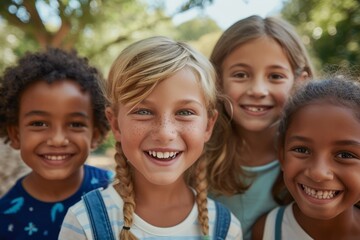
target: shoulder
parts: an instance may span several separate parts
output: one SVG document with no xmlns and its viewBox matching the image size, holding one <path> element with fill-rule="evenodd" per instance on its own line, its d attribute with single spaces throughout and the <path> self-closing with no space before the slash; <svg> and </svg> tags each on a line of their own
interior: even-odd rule
<svg viewBox="0 0 360 240">
<path fill-rule="evenodd" d="M 263 237 L 264 229 L 267 216 L 267 214 L 264 214 L 256 221 L 252 228 L 252 239 L 255 240 L 261 240 Z"/>
<path fill-rule="evenodd" d="M 115 207 L 117 209 L 122 210 L 122 206 L 123 202 L 122 200 L 111 184 L 110 186 L 104 189 L 104 188 L 95 189 L 86 193 L 83 195 L 81 200 L 71 207 L 70 206 L 69 212 L 71 211 L 73 214 L 81 218 L 84 213 L 86 213 L 86 205 L 84 199 L 84 198 L 89 197 L 90 197 L 93 192 L 94 194 L 94 191 L 99 191 L 100 195 L 99 195 L 104 204 L 107 209 L 108 210 Z M 91 204 L 93 202 L 91 198 L 89 199 Z"/>
<path fill-rule="evenodd" d="M 86 184 L 94 185 L 94 188 L 103 187 L 107 187 L 113 180 L 115 175 L 112 171 L 92 166 L 88 165 L 84 165 L 84 182 L 86 182 Z"/>
<path fill-rule="evenodd" d="M 282 215 L 281 216 L 279 214 L 283 214 L 285 209 L 289 206 L 281 206 L 273 209 L 269 212 L 260 217 L 255 223 L 252 228 L 252 238 L 253 240 L 264 239 L 272 239 L 274 238 L 270 236 L 274 236 L 277 222 L 277 218 L 280 216 L 279 220 L 282 220 Z"/>
<path fill-rule="evenodd" d="M 214 224 L 214 228 L 213 232 L 216 232 L 216 228 L 220 226 L 223 227 L 227 227 L 228 230 L 226 235 L 226 239 L 242 239 L 242 233 L 241 224 L 240 222 L 227 207 L 222 204 L 221 203 L 208 198 L 209 221 L 210 222 Z"/>
<path fill-rule="evenodd" d="M 90 225 L 91 226 L 86 204 L 85 205 L 84 197 L 88 197 L 92 193 L 95 191 L 99 191 L 101 199 L 104 203 L 105 207 L 107 213 L 112 226 L 116 230 L 115 233 L 120 229 L 118 225 L 120 224 L 119 219 L 122 219 L 122 207 L 123 203 L 120 197 L 115 190 L 111 184 L 108 188 L 104 189 L 96 189 L 89 192 L 84 195 L 81 200 L 71 207 L 69 209 L 67 213 L 63 222 L 61 230 L 59 239 L 68 239 L 67 235 L 74 236 L 78 236 L 73 239 L 84 239 L 81 237 L 87 236 L 87 239 L 91 239 L 92 234 Z M 91 204 L 95 202 L 90 200 L 90 208 L 97 211 L 105 208 L 94 207 Z"/>
<path fill-rule="evenodd" d="M 6 207 L 5 204 L 14 203 L 19 203 L 24 200 L 27 199 L 31 198 L 31 200 L 35 200 L 26 192 L 21 183 L 23 178 L 22 176 L 22 178 L 18 179 L 14 186 L 11 187 L 0 199 L 0 209 L 2 209 Z"/>
</svg>

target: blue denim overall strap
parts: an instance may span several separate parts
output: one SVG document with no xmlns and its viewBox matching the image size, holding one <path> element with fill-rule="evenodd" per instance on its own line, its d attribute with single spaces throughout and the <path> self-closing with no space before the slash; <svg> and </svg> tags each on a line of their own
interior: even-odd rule
<svg viewBox="0 0 360 240">
<path fill-rule="evenodd" d="M 278 211 L 276 216 L 275 229 L 275 240 L 281 240 L 282 236 L 281 238 L 281 229 L 283 217 L 284 216 L 285 206 L 281 206 L 283 207 L 280 207 Z"/>
<path fill-rule="evenodd" d="M 231 218 L 230 211 L 220 203 L 216 201 L 215 200 L 216 211 L 215 230 L 215 239 L 218 240 L 225 240 L 225 239 L 227 235 L 231 220 Z"/>
<path fill-rule="evenodd" d="M 110 222 L 103 199 L 98 188 L 94 190 L 89 192 L 84 195 L 83 198 L 89 218 L 94 240 L 115 240 L 111 226 Z"/>
</svg>

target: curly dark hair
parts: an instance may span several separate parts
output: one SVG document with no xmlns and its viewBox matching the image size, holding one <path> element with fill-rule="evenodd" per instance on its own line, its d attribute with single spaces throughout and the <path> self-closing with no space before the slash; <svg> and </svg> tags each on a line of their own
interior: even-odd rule
<svg viewBox="0 0 360 240">
<path fill-rule="evenodd" d="M 56 81 L 61 81 L 65 79 L 70 79 L 76 82 L 81 86 L 83 90 L 90 93 L 94 118 L 94 126 L 99 129 L 101 137 L 100 142 L 105 138 L 110 128 L 105 115 L 105 107 L 108 103 L 104 93 L 104 81 L 100 72 L 94 67 L 89 65 L 88 59 L 79 56 L 75 50 L 68 52 L 55 48 L 50 48 L 43 52 L 26 53 L 25 56 L 19 59 L 17 65 L 6 69 L 3 75 L 0 79 L 0 137 L 5 138 L 5 142 L 9 142 L 9 137 L 7 131 L 7 127 L 11 125 L 18 124 L 19 104 L 21 94 L 28 86 L 37 81 L 45 81 L 49 83 Z"/>
</svg>

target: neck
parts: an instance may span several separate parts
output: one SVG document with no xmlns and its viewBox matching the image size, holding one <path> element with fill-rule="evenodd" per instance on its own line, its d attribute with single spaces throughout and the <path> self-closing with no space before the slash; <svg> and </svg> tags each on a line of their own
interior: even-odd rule
<svg viewBox="0 0 360 240">
<path fill-rule="evenodd" d="M 39 200 L 46 202 L 54 202 L 61 201 L 73 195 L 80 187 L 82 183 L 83 179 L 84 172 L 83 167 L 77 171 L 70 176 L 65 179 L 55 180 L 51 180 L 43 178 L 42 176 L 33 171 L 26 176 L 23 180 L 22 184 L 25 190 L 33 197 Z"/>
<path fill-rule="evenodd" d="M 137 215 L 147 222 L 155 226 L 162 227 L 169 227 L 181 223 L 188 215 L 192 210 L 195 200 L 194 194 L 190 188 L 187 185 L 183 178 L 178 179 L 176 182 L 170 185 L 162 186 L 152 184 L 146 181 L 141 181 L 137 178 L 134 182 L 135 198 L 136 206 L 135 211 Z"/>
<path fill-rule="evenodd" d="M 304 231 L 308 233 L 312 238 L 317 239 L 357 239 L 360 235 L 360 228 L 359 224 L 360 218 L 360 211 L 357 207 L 353 206 L 331 219 L 317 219 L 309 217 L 303 214 L 297 205 L 298 204 L 294 204 L 293 209 L 296 221 L 297 221 Z"/>
<path fill-rule="evenodd" d="M 242 143 L 244 147 L 241 150 L 240 154 L 241 164 L 245 166 L 259 166 L 264 165 L 273 161 L 277 159 L 277 152 L 276 148 L 277 140 L 276 138 L 277 134 L 277 126 L 257 132 L 251 131 L 246 130 L 240 127 L 237 128 L 236 133 L 238 137 L 239 135 L 238 141 Z"/>
</svg>

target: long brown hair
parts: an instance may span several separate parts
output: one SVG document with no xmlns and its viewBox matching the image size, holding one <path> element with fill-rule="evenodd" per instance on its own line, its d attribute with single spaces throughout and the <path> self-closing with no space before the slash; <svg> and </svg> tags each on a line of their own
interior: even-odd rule
<svg viewBox="0 0 360 240">
<path fill-rule="evenodd" d="M 211 55 L 210 59 L 214 66 L 217 74 L 217 83 L 218 89 L 222 90 L 222 66 L 225 59 L 234 49 L 247 42 L 263 36 L 267 36 L 274 39 L 282 48 L 288 59 L 294 73 L 295 77 L 305 71 L 309 77 L 313 77 L 313 69 L 306 50 L 300 38 L 292 26 L 283 20 L 273 17 L 264 18 L 254 15 L 236 22 L 224 32 L 216 44 Z M 218 105 L 219 114 L 210 143 L 209 154 L 209 179 L 210 189 L 215 193 L 226 195 L 231 195 L 244 192 L 249 187 L 239 176 L 245 176 L 240 165 L 239 160 L 241 156 L 240 152 L 245 142 L 239 142 L 239 136 L 236 135 L 231 117 L 225 109 L 225 105 L 230 102 L 226 100 L 226 96 L 218 99 L 217 107 Z"/>
</svg>

